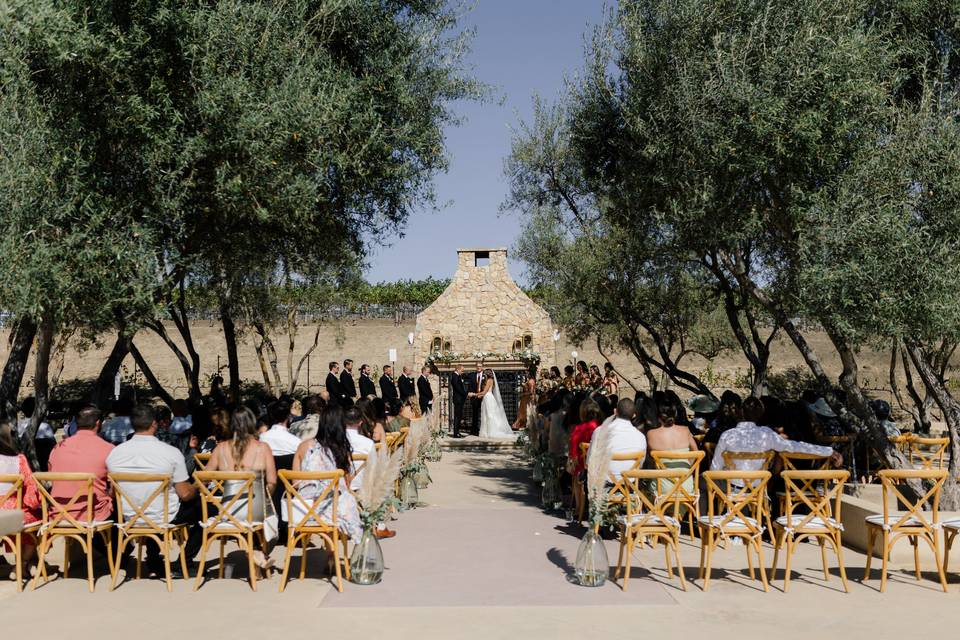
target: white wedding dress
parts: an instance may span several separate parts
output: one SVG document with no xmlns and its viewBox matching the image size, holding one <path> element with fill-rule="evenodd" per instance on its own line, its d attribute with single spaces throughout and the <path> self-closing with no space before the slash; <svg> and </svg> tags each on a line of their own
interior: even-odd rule
<svg viewBox="0 0 960 640">
<path fill-rule="evenodd" d="M 481 407 L 481 421 L 479 433 L 479 438 L 490 439 L 500 439 L 513 438 L 514 434 L 505 412 L 496 376 L 493 376 L 494 383 L 492 391 L 483 396 Z"/>
</svg>

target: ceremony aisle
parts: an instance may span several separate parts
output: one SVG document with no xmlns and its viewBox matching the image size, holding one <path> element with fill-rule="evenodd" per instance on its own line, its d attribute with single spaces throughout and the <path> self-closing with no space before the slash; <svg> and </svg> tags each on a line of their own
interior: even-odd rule
<svg viewBox="0 0 960 640">
<path fill-rule="evenodd" d="M 597 589 L 582 588 L 565 580 L 575 557 L 582 529 L 568 529 L 564 521 L 541 512 L 527 466 L 517 451 L 494 452 L 445 452 L 441 463 L 431 465 L 432 485 L 421 493 L 422 507 L 404 514 L 394 523 L 400 535 L 384 544 L 387 570 L 381 583 L 371 587 L 350 586 L 343 593 L 329 592 L 323 600 L 323 607 L 363 607 L 558 606 L 675 604 L 665 588 L 651 580 L 635 580 L 625 594 L 612 581 Z M 616 544 L 610 540 L 607 550 L 616 559 Z"/>
</svg>

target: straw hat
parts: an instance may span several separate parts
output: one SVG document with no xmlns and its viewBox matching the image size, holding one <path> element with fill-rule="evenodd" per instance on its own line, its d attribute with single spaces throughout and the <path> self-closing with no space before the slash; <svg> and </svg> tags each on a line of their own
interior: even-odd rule
<svg viewBox="0 0 960 640">
<path fill-rule="evenodd" d="M 687 403 L 688 408 L 689 408 L 696 413 L 708 414 L 717 412 L 721 403 L 707 395 L 697 395 L 690 398 Z"/>
<path fill-rule="evenodd" d="M 809 405 L 812 412 L 820 416 L 830 418 L 836 417 L 836 414 L 830 407 L 822 397 L 819 397 L 815 403 Z"/>
</svg>

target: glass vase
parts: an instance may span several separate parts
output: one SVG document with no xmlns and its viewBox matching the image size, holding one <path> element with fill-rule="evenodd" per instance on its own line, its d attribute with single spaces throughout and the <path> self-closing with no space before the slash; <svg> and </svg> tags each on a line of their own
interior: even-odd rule
<svg viewBox="0 0 960 640">
<path fill-rule="evenodd" d="M 432 480 L 426 465 L 422 465 L 420 469 L 415 475 L 415 479 L 416 485 L 418 489 L 426 489 L 429 485 Z"/>
<path fill-rule="evenodd" d="M 536 482 L 541 482 L 543 479 L 543 464 L 541 459 L 538 457 L 534 460 L 532 474 L 532 479 Z"/>
<path fill-rule="evenodd" d="M 415 509 L 419 501 L 418 489 L 414 474 L 407 473 L 402 477 L 400 487 L 400 497 L 401 505 L 406 509 Z"/>
<path fill-rule="evenodd" d="M 595 587 L 602 586 L 607 580 L 609 573 L 609 560 L 603 540 L 595 531 L 592 523 L 583 537 L 579 546 L 574 567 L 574 576 L 576 583 L 582 586 Z"/>
<path fill-rule="evenodd" d="M 372 527 L 365 527 L 361 539 L 353 548 L 350 558 L 350 580 L 356 584 L 367 585 L 377 584 L 381 581 L 384 570 L 384 563 L 382 551 L 379 541 Z"/>
<path fill-rule="evenodd" d="M 542 508 L 548 511 L 554 509 L 556 504 L 561 501 L 559 486 L 555 478 L 548 476 L 543 479 L 541 495 Z"/>
</svg>

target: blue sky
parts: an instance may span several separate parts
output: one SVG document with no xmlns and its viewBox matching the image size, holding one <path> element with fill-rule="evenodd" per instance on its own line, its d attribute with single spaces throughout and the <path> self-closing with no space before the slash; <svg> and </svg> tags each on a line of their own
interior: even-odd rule
<svg viewBox="0 0 960 640">
<path fill-rule="evenodd" d="M 390 246 L 377 248 L 368 257 L 367 278 L 372 281 L 451 276 L 456 266 L 456 248 L 512 246 L 520 225 L 517 215 L 497 213 L 508 192 L 502 165 L 510 149 L 511 129 L 530 118 L 535 93 L 552 102 L 562 93 L 564 78 L 580 73 L 583 66 L 585 36 L 604 19 L 604 11 L 614 0 L 474 0 L 472 9 L 462 18 L 462 26 L 477 29 L 467 61 L 474 77 L 492 86 L 496 97 L 504 98 L 483 103 L 456 103 L 455 110 L 465 119 L 461 125 L 446 130 L 450 169 L 436 178 L 438 210 L 415 211 L 406 226 L 404 238 L 391 237 Z M 511 259 L 511 273 L 522 282 L 522 266 Z"/>
</svg>

